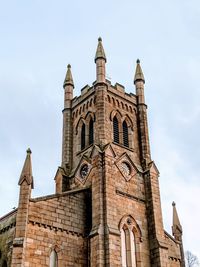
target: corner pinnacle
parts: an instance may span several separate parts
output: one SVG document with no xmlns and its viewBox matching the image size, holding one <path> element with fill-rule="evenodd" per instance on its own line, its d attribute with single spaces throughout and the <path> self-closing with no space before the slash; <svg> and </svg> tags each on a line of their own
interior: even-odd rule
<svg viewBox="0 0 200 267">
<path fill-rule="evenodd" d="M 74 89 L 74 84 L 71 71 L 71 66 L 69 63 L 67 66 L 67 71 L 63 86 L 64 89 L 66 85 L 70 85 L 73 86 Z"/>
<path fill-rule="evenodd" d="M 137 63 L 136 68 L 134 79 L 134 83 L 135 85 L 136 81 L 143 81 L 145 84 L 145 81 L 142 69 L 140 65 L 140 61 L 138 58 L 136 62 Z"/>
<path fill-rule="evenodd" d="M 100 36 L 98 39 L 98 44 L 95 57 L 95 64 L 98 58 L 99 59 L 104 59 L 106 63 L 106 61 L 107 61 L 104 49 L 102 43 L 102 39 Z"/>
<path fill-rule="evenodd" d="M 173 210 L 173 218 L 172 233 L 175 238 L 175 239 L 179 240 L 179 239 L 182 234 L 182 227 L 180 223 L 180 222 L 176 208 L 176 205 L 174 201 L 172 202 Z"/>
<path fill-rule="evenodd" d="M 30 148 L 28 148 L 26 152 L 27 152 L 26 158 L 22 170 L 18 184 L 21 185 L 24 181 L 25 179 L 27 183 L 27 184 L 32 186 L 31 187 L 33 188 L 34 185 L 33 184 L 32 168 L 31 157 L 31 153 L 32 153 Z"/>
</svg>

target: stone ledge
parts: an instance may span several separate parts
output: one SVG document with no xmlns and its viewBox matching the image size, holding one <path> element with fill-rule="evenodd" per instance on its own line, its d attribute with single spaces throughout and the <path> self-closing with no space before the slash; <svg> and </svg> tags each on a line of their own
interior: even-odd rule
<svg viewBox="0 0 200 267">
<path fill-rule="evenodd" d="M 28 223 L 33 225 L 37 225 L 38 227 L 47 228 L 50 230 L 54 231 L 55 232 L 61 231 L 62 232 L 66 232 L 66 234 L 76 235 L 78 237 L 83 237 L 81 238 L 87 237 L 82 233 L 78 233 L 80 232 L 73 231 L 63 228 L 57 227 L 50 225 L 35 221 L 29 220 L 29 222 Z"/>
<path fill-rule="evenodd" d="M 119 190 L 117 188 L 116 190 L 116 194 L 130 199 L 135 200 L 139 202 L 146 203 L 146 200 L 135 196 Z"/>
<path fill-rule="evenodd" d="M 36 202 L 43 201 L 55 198 L 57 198 L 65 196 L 72 195 L 78 193 L 82 192 L 80 191 L 85 191 L 89 190 L 90 187 L 86 187 L 84 188 L 76 189 L 68 191 L 61 193 L 54 194 L 50 195 L 42 196 L 43 197 L 34 198 L 30 199 L 30 202 Z"/>
</svg>

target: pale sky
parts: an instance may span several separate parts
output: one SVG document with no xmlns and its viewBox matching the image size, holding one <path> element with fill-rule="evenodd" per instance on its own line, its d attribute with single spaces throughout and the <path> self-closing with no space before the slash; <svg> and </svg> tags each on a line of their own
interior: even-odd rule
<svg viewBox="0 0 200 267">
<path fill-rule="evenodd" d="M 0 0 L 0 103 L 0 217 L 17 206 L 19 189 L 18 181 L 24 161 L 27 147 L 31 147 L 35 188 L 32 193 L 33 197 L 54 193 L 54 176 L 61 159 L 63 92 L 62 87 L 67 64 L 71 63 L 75 87 L 75 95 L 79 95 L 81 88 L 87 84 L 91 85 L 95 78 L 95 68 L 94 59 L 98 36 L 102 37 L 107 59 L 107 76 L 111 78 L 112 85 L 118 82 L 124 85 L 127 92 L 134 92 L 133 79 L 136 59 L 140 58 L 146 81 L 145 88 L 146 102 L 148 106 L 148 116 L 152 157 L 160 172 L 160 185 L 163 215 L 165 228 L 171 235 L 172 211 L 171 201 L 176 202 L 180 220 L 182 224 L 184 233 L 184 250 L 189 250 L 200 258 L 200 236 L 199 232 L 200 210 L 200 107 L 199 103 L 200 97 L 200 0 L 144 0 L 138 1 L 130 0 L 74 1 L 60 0 L 56 1 L 38 0 Z"/>
</svg>

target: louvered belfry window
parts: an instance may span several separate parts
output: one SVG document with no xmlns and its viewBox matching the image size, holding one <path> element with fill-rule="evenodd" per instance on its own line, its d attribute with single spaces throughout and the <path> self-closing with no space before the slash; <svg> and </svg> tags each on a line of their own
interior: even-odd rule
<svg viewBox="0 0 200 267">
<path fill-rule="evenodd" d="M 81 150 L 85 148 L 85 124 L 83 124 L 81 130 Z"/>
<path fill-rule="evenodd" d="M 116 115 L 113 119 L 113 135 L 114 141 L 115 143 L 119 143 L 119 126 L 118 121 L 116 117 Z"/>
<path fill-rule="evenodd" d="M 89 145 L 93 144 L 94 140 L 94 127 L 93 129 L 94 124 L 92 118 L 89 123 Z"/>
<path fill-rule="evenodd" d="M 128 127 L 126 121 L 124 121 L 123 124 L 123 145 L 127 147 L 129 147 L 128 131 Z"/>
</svg>

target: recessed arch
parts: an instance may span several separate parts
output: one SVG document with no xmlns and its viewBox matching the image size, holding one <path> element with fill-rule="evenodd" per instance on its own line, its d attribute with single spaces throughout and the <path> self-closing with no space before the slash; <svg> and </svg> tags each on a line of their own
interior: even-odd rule
<svg viewBox="0 0 200 267">
<path fill-rule="evenodd" d="M 120 139 L 119 141 L 119 122 L 116 115 L 115 117 L 114 115 L 113 122 L 113 140 L 115 143 L 119 143 Z"/>
<path fill-rule="evenodd" d="M 119 120 L 121 121 L 122 119 L 122 115 L 120 111 L 115 109 L 111 111 L 113 112 L 110 113 L 110 120 L 113 121 L 113 117 L 114 119 L 115 115 L 118 119 Z"/>
<path fill-rule="evenodd" d="M 129 112 L 132 113 L 133 113 L 133 110 L 131 106 L 129 106 Z"/>
<path fill-rule="evenodd" d="M 84 122 L 81 127 L 81 150 L 83 150 L 86 146 L 86 139 L 85 141 L 86 137 L 85 139 L 86 135 L 86 127 Z"/>
<path fill-rule="evenodd" d="M 93 104 L 93 98 L 92 98 L 89 103 L 90 108 Z"/>
<path fill-rule="evenodd" d="M 132 131 L 133 129 L 133 122 L 129 115 L 127 113 L 126 115 L 122 117 L 122 121 L 126 121 L 127 125 L 127 126 L 131 128 Z"/>
<path fill-rule="evenodd" d="M 86 121 L 91 118 L 92 118 L 94 122 L 95 120 L 95 114 L 93 112 L 89 111 L 88 111 L 85 117 L 85 121 Z"/>
<path fill-rule="evenodd" d="M 112 101 L 114 107 L 116 105 L 115 100 L 112 96 Z"/>
<path fill-rule="evenodd" d="M 85 123 L 85 121 L 82 116 L 81 116 L 78 121 L 75 128 L 75 133 L 78 134 L 78 128 L 81 128 L 83 123 Z"/>
<path fill-rule="evenodd" d="M 121 229 L 125 226 L 123 225 L 131 225 L 132 229 L 133 229 L 134 233 L 136 233 L 137 238 L 139 238 L 141 242 L 142 236 L 142 232 L 138 224 L 132 215 L 128 214 L 127 214 L 125 215 L 121 218 L 121 219 L 119 223 L 119 229 Z"/>
<path fill-rule="evenodd" d="M 127 147 L 129 147 L 129 139 L 128 126 L 126 122 L 126 120 L 124 120 L 122 124 L 123 134 L 123 145 Z"/>
<path fill-rule="evenodd" d="M 140 247 L 139 243 L 141 242 L 141 231 L 137 223 L 134 218 L 130 215 L 125 215 L 121 220 L 119 224 L 120 235 L 121 241 L 121 259 L 122 267 L 135 267 L 140 266 L 140 260 L 139 262 L 140 256 Z"/>
</svg>

